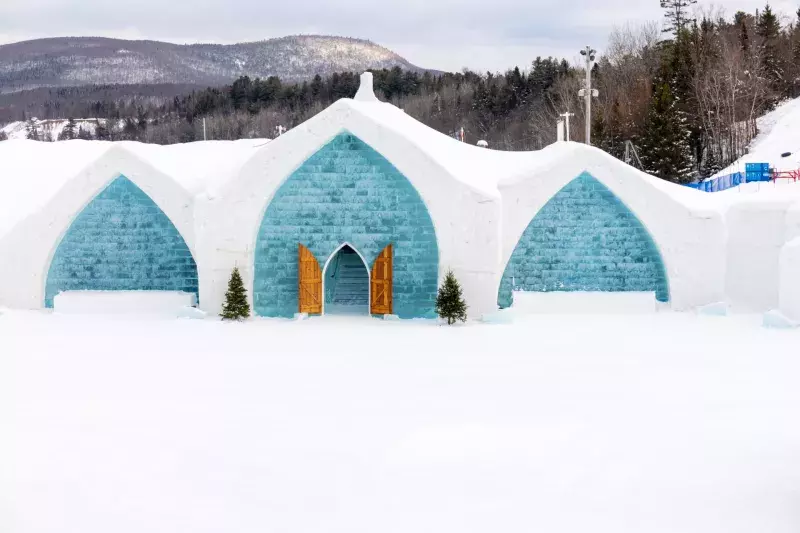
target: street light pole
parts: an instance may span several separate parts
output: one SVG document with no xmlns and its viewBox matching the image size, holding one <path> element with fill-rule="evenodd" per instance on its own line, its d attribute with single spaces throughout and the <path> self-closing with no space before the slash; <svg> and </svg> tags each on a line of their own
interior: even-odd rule
<svg viewBox="0 0 800 533">
<path fill-rule="evenodd" d="M 592 89 L 592 84 L 591 73 L 593 64 L 595 60 L 596 50 L 588 46 L 579 52 L 585 58 L 586 66 L 586 74 L 585 87 L 579 91 L 579 95 L 585 98 L 586 131 L 586 144 L 591 146 L 591 112 L 592 98 L 597 97 L 599 93 L 596 89 Z"/>
</svg>

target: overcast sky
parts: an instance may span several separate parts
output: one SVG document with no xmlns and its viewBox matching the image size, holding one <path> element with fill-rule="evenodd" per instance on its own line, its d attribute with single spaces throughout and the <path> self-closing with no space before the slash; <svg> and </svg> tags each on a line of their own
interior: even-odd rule
<svg viewBox="0 0 800 533">
<path fill-rule="evenodd" d="M 479 70 L 501 71 L 514 65 L 527 66 L 536 55 L 576 58 L 577 50 L 588 44 L 602 50 L 609 32 L 615 25 L 660 20 L 662 13 L 657 0 L 279 0 L 0 0 L 0 44 L 41 37 L 70 36 L 101 36 L 131 39 L 155 39 L 179 43 L 198 42 L 232 43 L 296 34 L 327 34 L 366 38 L 391 48 L 419 66 L 453 71 L 468 67 Z M 701 8 L 721 7 L 730 15 L 739 10 L 751 11 L 763 6 L 765 0 L 700 0 Z M 772 0 L 773 9 L 782 13 L 787 23 L 798 7 L 793 0 Z"/>
</svg>

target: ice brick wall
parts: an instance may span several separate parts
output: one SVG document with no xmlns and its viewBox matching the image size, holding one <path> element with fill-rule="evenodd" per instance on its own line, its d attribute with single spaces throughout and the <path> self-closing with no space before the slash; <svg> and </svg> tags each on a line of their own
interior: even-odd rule
<svg viewBox="0 0 800 533">
<path fill-rule="evenodd" d="M 498 299 L 500 308 L 512 305 L 512 290 L 545 292 L 558 291 L 594 291 L 611 292 L 634 291 L 655 291 L 659 301 L 668 301 L 669 295 L 665 269 L 657 247 L 640 221 L 609 189 L 589 174 L 584 173 L 561 189 L 537 214 L 527 227 L 515 248 L 502 278 Z"/>
<path fill-rule="evenodd" d="M 281 186 L 268 206 L 259 230 L 255 252 L 253 300 L 255 313 L 262 316 L 292 316 L 298 309 L 298 281 L 297 266 L 298 242 L 307 246 L 323 267 L 329 256 L 344 242 L 348 242 L 363 255 L 370 268 L 379 252 L 390 243 L 394 245 L 394 313 L 402 317 L 433 316 L 438 279 L 438 248 L 433 224 L 427 209 L 415 188 L 390 162 L 354 135 L 345 132 L 337 136 L 300 166 Z"/>
<path fill-rule="evenodd" d="M 151 290 L 182 291 L 198 294 L 198 282 L 196 264 L 184 240 L 167 216 L 150 197 L 124 176 L 120 176 L 95 197 L 73 221 L 56 250 L 48 272 L 45 294 L 45 307 L 52 307 L 54 295 L 66 290 Z"/>
</svg>

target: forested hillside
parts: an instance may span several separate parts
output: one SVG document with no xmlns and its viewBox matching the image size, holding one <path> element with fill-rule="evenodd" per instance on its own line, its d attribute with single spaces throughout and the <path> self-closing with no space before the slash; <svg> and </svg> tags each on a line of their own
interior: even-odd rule
<svg viewBox="0 0 800 533">
<path fill-rule="evenodd" d="M 800 11 L 783 20 L 768 6 L 754 13 L 739 12 L 731 17 L 709 13 L 697 17 L 691 16 L 692 0 L 664 0 L 666 26 L 658 23 L 615 30 L 592 72 L 594 86 L 599 89 L 593 116 L 593 143 L 622 159 L 627 141 L 632 143 L 646 172 L 680 183 L 711 175 L 741 156 L 756 132 L 756 119 L 783 99 L 800 96 Z M 434 129 L 450 135 L 463 128 L 469 143 L 486 140 L 492 148 L 504 150 L 533 150 L 554 143 L 558 114 L 573 111 L 572 139 L 583 141 L 583 105 L 577 94 L 584 82 L 585 70 L 562 59 L 536 58 L 526 69 L 515 68 L 502 74 L 469 72 L 439 74 L 394 68 L 375 71 L 376 93 Z M 157 143 L 187 142 L 202 138 L 204 118 L 208 139 L 235 139 L 245 137 L 271 137 L 306 120 L 339 98 L 354 96 L 358 85 L 357 72 L 342 72 L 300 83 L 287 83 L 275 76 L 264 79 L 241 77 L 226 87 L 196 90 L 184 95 L 98 99 L 95 91 L 87 99 L 73 93 L 67 99 L 52 91 L 47 101 L 13 108 L 17 115 L 55 118 L 61 109 L 70 108 L 69 116 L 113 119 L 98 130 L 100 138 L 131 139 Z"/>
</svg>

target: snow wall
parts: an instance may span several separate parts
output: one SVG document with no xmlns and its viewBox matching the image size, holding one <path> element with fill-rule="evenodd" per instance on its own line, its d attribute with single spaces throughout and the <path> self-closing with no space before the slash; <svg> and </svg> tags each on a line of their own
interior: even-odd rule
<svg viewBox="0 0 800 533">
<path fill-rule="evenodd" d="M 558 261 L 577 259 L 569 268 L 603 271 L 605 276 L 585 285 L 590 290 L 651 291 L 678 311 L 727 300 L 738 310 L 757 311 L 779 308 L 789 316 L 800 320 L 800 242 L 800 204 L 797 198 L 763 201 L 756 197 L 719 197 L 664 182 L 633 169 L 601 151 L 575 143 L 558 143 L 536 153 L 505 153 L 469 146 L 437 134 L 388 104 L 379 103 L 360 91 L 357 100 L 342 100 L 277 139 L 253 149 L 241 160 L 231 157 L 229 168 L 220 168 L 218 177 L 201 184 L 169 171 L 149 158 L 146 151 L 108 143 L 110 148 L 88 158 L 78 171 L 48 180 L 41 201 L 0 229 L 0 307 L 39 309 L 46 305 L 48 273 L 70 227 L 99 194 L 122 175 L 145 194 L 169 221 L 196 264 L 200 308 L 212 315 L 219 313 L 232 267 L 239 267 L 257 313 L 287 317 L 294 300 L 275 296 L 275 290 L 289 294 L 296 288 L 296 255 L 260 256 L 273 245 L 293 250 L 302 238 L 318 243 L 317 258 L 321 264 L 345 241 L 369 256 L 386 241 L 400 242 L 395 260 L 428 265 L 395 284 L 396 301 L 408 296 L 407 316 L 428 316 L 437 284 L 451 268 L 461 283 L 472 317 L 496 311 L 504 274 L 533 220 L 565 187 L 579 179 L 589 179 L 616 211 L 599 211 L 596 197 L 588 203 L 563 196 L 547 219 L 555 234 L 583 231 L 592 239 L 572 239 L 582 245 L 563 243 Z M 383 179 L 391 173 L 418 203 L 400 199 L 398 205 L 414 216 L 387 215 L 380 206 L 398 192 L 358 185 Z M 299 171 L 313 178 L 309 187 L 276 203 L 283 186 Z M 274 261 L 288 274 L 280 280 L 259 280 L 258 263 Z M 265 235 L 263 225 L 271 206 L 289 217 L 284 236 L 279 222 Z M 163 147 L 161 158 L 173 159 L 169 168 L 180 168 L 186 149 Z M 14 176 L 0 174 L 0 208 L 5 194 L 14 194 Z M 591 262 L 601 248 L 614 248 L 613 262 L 600 266 Z M 605 215 L 582 218 L 592 223 L 575 230 L 576 209 Z M 33 141 L 0 142 L 0 157 L 12 158 L 14 144 Z M 41 142 L 34 149 L 46 160 L 54 144 Z M 25 161 L 26 179 L 36 179 L 36 162 Z M 341 179 L 342 187 L 321 187 L 326 178 Z M 344 137 L 346 149 L 322 155 Z M 194 290 L 190 285 L 167 284 L 154 288 Z M 164 239 L 163 232 L 152 232 L 153 248 Z M 268 300 L 254 303 L 254 289 Z M 331 211 L 328 206 L 338 201 L 344 205 Z M 362 196 L 367 209 L 352 199 Z M 558 290 L 557 285 L 536 289 L 531 290 Z M 420 234 L 431 242 L 417 243 Z"/>
</svg>

